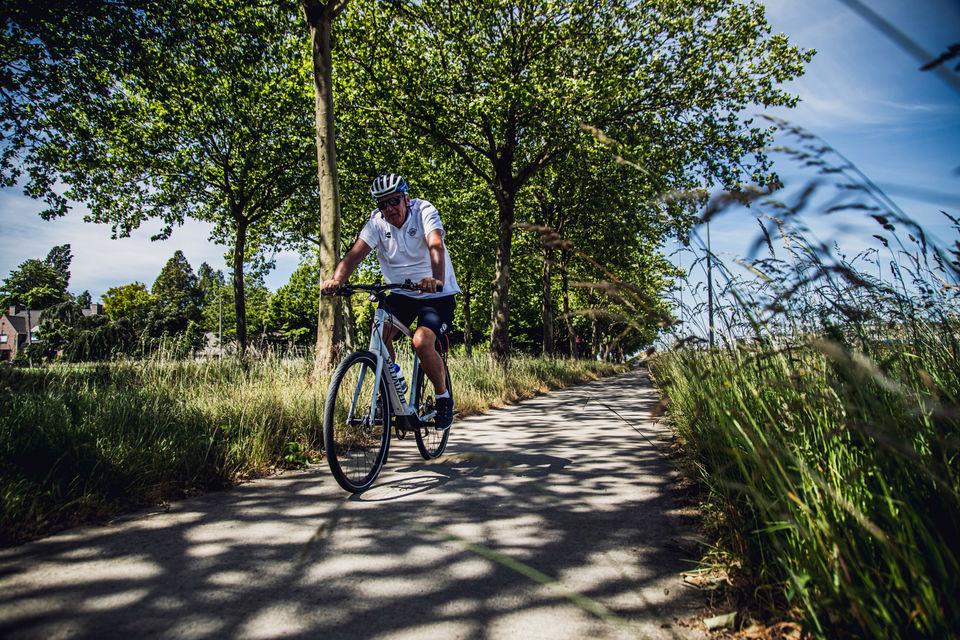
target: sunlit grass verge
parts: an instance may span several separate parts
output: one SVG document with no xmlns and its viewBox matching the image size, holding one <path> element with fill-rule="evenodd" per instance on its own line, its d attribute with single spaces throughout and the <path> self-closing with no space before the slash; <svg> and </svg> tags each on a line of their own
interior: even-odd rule
<svg viewBox="0 0 960 640">
<path fill-rule="evenodd" d="M 657 356 L 649 366 L 667 402 L 668 415 L 685 445 L 692 473 L 706 486 L 721 548 L 741 570 L 740 578 L 756 600 L 778 609 L 795 608 L 815 637 L 930 638 L 958 637 L 960 618 L 960 462 L 960 362 L 957 357 L 960 323 L 954 314 L 929 314 L 929 319 L 888 325 L 872 337 L 854 323 L 833 339 L 808 333 L 781 336 L 775 341 L 730 343 L 722 350 L 679 349 Z"/>
<path fill-rule="evenodd" d="M 322 455 L 322 410 L 327 381 L 312 379 L 312 359 L 269 357 L 242 365 L 234 360 L 193 362 L 167 359 L 94 365 L 56 365 L 38 369 L 0 369 L 0 544 L 12 544 L 70 524 L 104 518 L 127 509 L 231 485 L 241 479 L 266 474 L 277 468 L 319 460 Z M 451 358 L 458 413 L 468 415 L 556 388 L 621 371 L 623 367 L 608 363 L 516 357 L 505 370 L 486 361 L 487 359 Z"/>
</svg>

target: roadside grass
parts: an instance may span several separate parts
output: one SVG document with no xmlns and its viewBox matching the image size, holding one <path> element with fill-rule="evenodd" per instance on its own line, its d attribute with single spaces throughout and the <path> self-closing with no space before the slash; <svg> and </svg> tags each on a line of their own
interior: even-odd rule
<svg viewBox="0 0 960 640">
<path fill-rule="evenodd" d="M 9 545 L 82 522 L 103 519 L 129 509 L 229 486 L 245 479 L 265 475 L 278 468 L 316 462 L 322 458 L 322 410 L 327 380 L 314 380 L 312 357 L 288 358 L 275 354 L 242 363 L 235 360 L 182 361 L 160 356 L 145 360 L 92 365 L 55 365 L 31 369 L 0 367 L 0 544 Z M 623 371 L 624 366 L 601 362 L 515 357 L 506 369 L 484 358 L 450 357 L 458 411 L 465 416 L 556 388 Z"/>
<path fill-rule="evenodd" d="M 810 135 L 805 151 L 856 200 L 834 200 L 827 212 L 864 210 L 880 227 L 875 237 L 887 251 L 869 249 L 850 259 L 808 239 L 807 227 L 791 217 L 812 204 L 816 183 L 794 203 L 756 202 L 763 231 L 755 246 L 768 248 L 766 256 L 738 262 L 750 273 L 741 275 L 711 255 L 712 267 L 724 283 L 717 297 L 718 347 L 678 332 L 670 349 L 653 357 L 649 367 L 666 403 L 666 414 L 680 439 L 686 471 L 703 487 L 703 512 L 716 540 L 703 565 L 726 568 L 742 626 L 752 620 L 801 619 L 805 634 L 819 638 L 960 638 L 960 449 L 960 245 L 943 251 L 868 181 L 858 179 L 849 165 L 832 166 L 822 158 L 832 150 Z M 702 301 L 696 299 L 678 312 L 692 321 L 705 315 Z M 705 218 L 723 209 L 709 204 Z M 948 217 L 959 232 L 960 221 Z"/>
<path fill-rule="evenodd" d="M 882 367 L 833 343 L 801 338 L 789 349 L 726 348 L 712 352 L 680 351 L 658 356 L 650 365 L 658 385 L 669 399 L 668 412 L 687 451 L 688 469 L 707 486 L 709 511 L 728 563 L 741 568 L 737 578 L 761 605 L 780 610 L 797 609 L 811 632 L 820 637 L 948 637 L 956 632 L 960 611 L 954 595 L 960 592 L 960 467 L 957 456 L 960 433 L 956 399 L 960 369 L 955 358 L 930 360 L 931 352 L 950 353 L 938 339 L 924 348 L 882 345 Z M 954 321 L 940 338 L 956 339 L 960 325 Z M 941 373 L 935 382 L 926 369 Z"/>
</svg>

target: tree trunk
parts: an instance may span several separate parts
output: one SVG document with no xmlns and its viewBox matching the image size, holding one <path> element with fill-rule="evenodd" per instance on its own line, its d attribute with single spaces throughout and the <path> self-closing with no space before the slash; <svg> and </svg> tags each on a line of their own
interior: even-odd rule
<svg viewBox="0 0 960 640">
<path fill-rule="evenodd" d="M 332 62 L 330 40 L 332 21 L 346 3 L 332 0 L 325 4 L 312 0 L 303 0 L 302 6 L 309 28 L 312 53 L 316 119 L 316 137 L 321 215 L 319 257 L 320 265 L 319 282 L 332 278 L 336 265 L 340 258 L 340 208 L 337 181 L 337 169 L 333 101 Z M 340 297 L 320 297 L 319 304 L 315 368 L 323 372 L 331 370 L 336 362 L 342 336 L 342 309 Z"/>
<path fill-rule="evenodd" d="M 490 354 L 499 362 L 508 361 L 510 354 L 509 319 L 509 288 L 513 227 L 515 216 L 515 194 L 501 191 L 497 195 L 499 210 L 498 242 L 492 294 L 491 315 L 491 335 Z"/>
<path fill-rule="evenodd" d="M 569 284 L 566 266 L 568 262 L 568 253 L 566 249 L 561 252 L 561 288 L 563 308 L 563 312 L 566 326 L 569 349 L 569 354 L 571 358 L 577 358 L 577 351 L 576 336 L 573 330 L 570 317 L 569 294 Z"/>
<path fill-rule="evenodd" d="M 472 334 L 471 311 L 471 287 L 473 271 L 467 270 L 465 280 L 465 286 L 462 291 L 463 297 L 464 329 L 464 347 L 466 356 L 472 357 Z"/>
<path fill-rule="evenodd" d="M 234 246 L 233 267 L 233 277 L 234 299 L 236 322 L 236 336 L 238 343 L 238 354 L 241 358 L 246 355 L 247 341 L 245 294 L 243 266 L 247 231 L 247 223 L 237 211 L 233 216 L 237 223 L 237 232 Z"/>
<path fill-rule="evenodd" d="M 591 353 L 592 359 L 596 359 L 600 355 L 601 341 L 599 322 L 596 313 L 596 299 L 592 293 L 588 293 L 587 298 L 588 304 L 591 312 Z"/>
<path fill-rule="evenodd" d="M 349 353 L 357 349 L 356 334 L 356 318 L 351 305 L 349 299 L 343 300 L 344 324 L 344 334 L 346 351 Z"/>
<path fill-rule="evenodd" d="M 543 337 L 542 352 L 544 356 L 552 357 L 555 353 L 553 319 L 552 288 L 552 276 L 553 250 L 548 246 L 544 245 L 543 286 L 542 316 L 543 324 Z"/>
</svg>

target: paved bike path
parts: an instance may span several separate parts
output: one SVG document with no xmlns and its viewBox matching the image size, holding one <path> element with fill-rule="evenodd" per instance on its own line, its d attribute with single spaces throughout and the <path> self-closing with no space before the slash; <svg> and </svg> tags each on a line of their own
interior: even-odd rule
<svg viewBox="0 0 960 640">
<path fill-rule="evenodd" d="M 662 456 L 664 428 L 651 422 L 648 411 L 658 400 L 642 372 L 633 372 L 559 391 L 454 423 L 446 462 L 428 465 L 419 458 L 413 438 L 392 442 L 389 460 L 374 489 L 350 498 L 334 482 L 324 464 L 172 504 L 169 510 L 134 513 L 109 525 L 82 527 L 0 552 L 0 637 L 7 638 L 452 638 L 494 640 L 520 638 L 701 638 L 705 635 L 677 622 L 691 619 L 703 601 L 680 582 L 694 531 L 671 498 L 672 465 Z"/>
</svg>

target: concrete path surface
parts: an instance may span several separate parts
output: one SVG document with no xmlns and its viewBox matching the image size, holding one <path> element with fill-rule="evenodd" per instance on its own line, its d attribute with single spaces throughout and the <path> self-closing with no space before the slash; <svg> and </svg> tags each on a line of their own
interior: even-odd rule
<svg viewBox="0 0 960 640">
<path fill-rule="evenodd" d="M 700 638 L 706 635 L 685 625 L 702 604 L 697 593 L 681 585 L 681 572 L 688 570 L 693 526 L 677 509 L 670 492 L 674 471 L 662 454 L 665 429 L 650 422 L 649 410 L 658 400 L 642 372 L 633 372 L 559 391 L 453 423 L 447 461 L 427 465 L 419 458 L 413 438 L 392 442 L 389 459 L 375 487 L 358 497 L 340 491 L 324 464 L 171 504 L 169 511 L 141 511 L 106 525 L 76 528 L 33 543 L 0 551 L 0 638 L 390 638 L 494 640 L 520 638 Z"/>
</svg>

